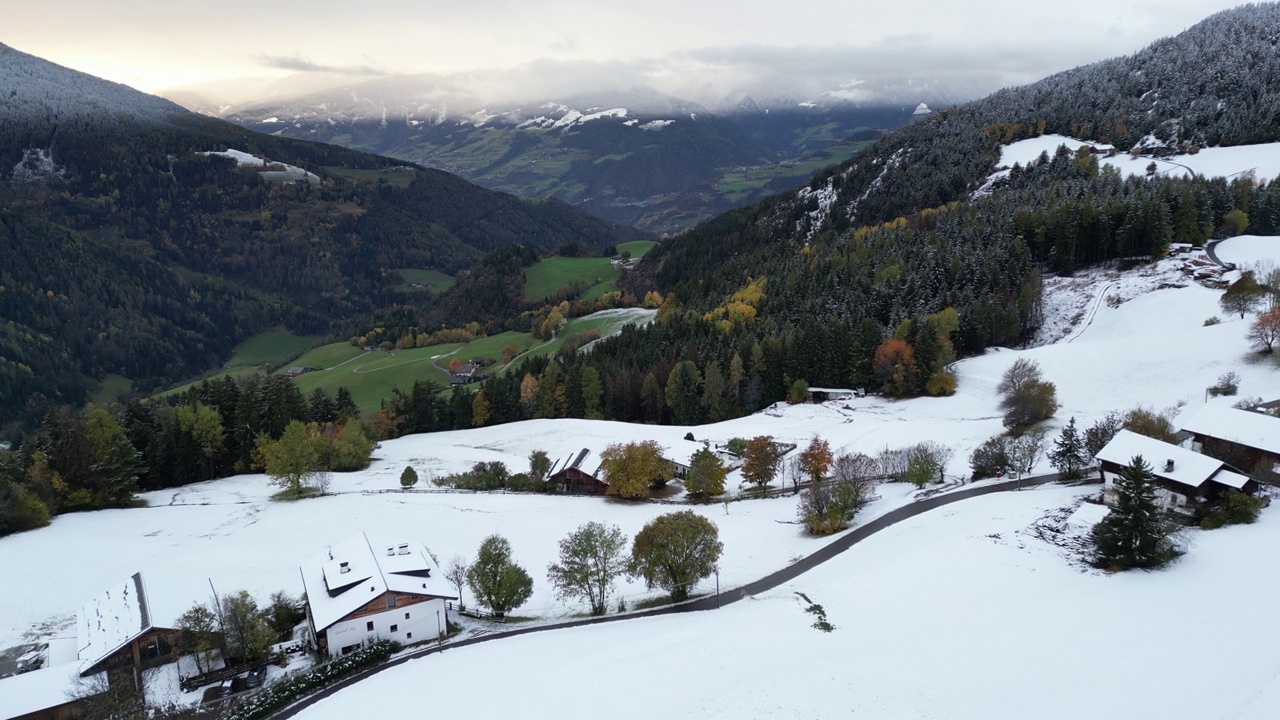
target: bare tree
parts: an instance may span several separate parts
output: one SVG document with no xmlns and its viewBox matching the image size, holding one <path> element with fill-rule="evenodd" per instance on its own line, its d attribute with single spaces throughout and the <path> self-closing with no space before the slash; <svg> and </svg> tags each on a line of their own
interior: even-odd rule
<svg viewBox="0 0 1280 720">
<path fill-rule="evenodd" d="M 878 468 L 878 473 L 881 477 L 893 481 L 901 481 L 905 479 L 908 468 L 909 457 L 905 450 L 884 448 L 875 458 Z"/>
<path fill-rule="evenodd" d="M 467 562 L 460 556 L 454 556 L 451 561 L 450 565 L 445 574 L 446 578 L 455 586 L 458 592 L 458 606 L 460 610 L 466 608 L 462 598 L 462 591 L 466 581 L 468 566 Z"/>
<path fill-rule="evenodd" d="M 1047 444 L 1047 429 L 1040 427 L 1028 430 L 1011 441 L 1009 449 L 1009 457 L 1014 470 L 1020 473 L 1029 473 L 1044 454 Z"/>
<path fill-rule="evenodd" d="M 785 482 L 789 482 L 792 486 L 795 492 L 799 492 L 800 484 L 807 479 L 807 475 L 802 465 L 800 457 L 797 455 L 785 458 L 781 461 L 780 474 Z"/>
</svg>

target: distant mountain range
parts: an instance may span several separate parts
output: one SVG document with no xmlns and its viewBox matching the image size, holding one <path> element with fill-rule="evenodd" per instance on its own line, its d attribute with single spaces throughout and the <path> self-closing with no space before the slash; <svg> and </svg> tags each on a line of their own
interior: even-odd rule
<svg viewBox="0 0 1280 720">
<path fill-rule="evenodd" d="M 645 88 L 524 103 L 488 104 L 441 76 L 403 76 L 373 79 L 279 99 L 225 105 L 192 91 L 169 95 L 197 111 L 213 114 L 259 132 L 332 143 L 395 157 L 454 172 L 483 186 L 524 196 L 556 197 L 607 219 L 658 233 L 678 232 L 725 210 L 800 184 L 819 166 L 846 158 L 863 143 L 928 111 L 921 98 L 938 99 L 938 92 L 923 92 L 907 103 L 858 102 L 836 91 L 803 101 L 772 93 L 764 103 L 746 95 L 716 111 Z"/>
<path fill-rule="evenodd" d="M 6 250 L 0 257 L 0 427 L 36 417 L 57 404 L 83 404 L 90 390 L 108 374 L 123 376 L 144 390 L 218 366 L 244 338 L 280 323 L 302 334 L 335 333 L 381 309 L 422 303 L 422 293 L 406 294 L 401 269 L 433 269 L 456 275 L 495 249 L 518 243 L 543 253 L 570 241 L 597 249 L 642 236 L 638 231 L 610 224 L 559 201 L 530 201 L 477 187 L 456 176 L 334 146 L 263 135 L 0 45 L 0 234 Z"/>
</svg>

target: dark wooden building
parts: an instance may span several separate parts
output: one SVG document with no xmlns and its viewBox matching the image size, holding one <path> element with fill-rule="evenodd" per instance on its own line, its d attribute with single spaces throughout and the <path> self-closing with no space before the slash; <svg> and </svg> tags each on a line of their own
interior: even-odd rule
<svg viewBox="0 0 1280 720">
<path fill-rule="evenodd" d="M 607 493 L 609 485 L 598 477 L 598 462 L 591 458 L 592 452 L 586 448 L 557 462 L 551 469 L 549 480 L 559 493 L 581 495 L 603 495 Z M 593 471 L 586 470 L 592 465 L 596 466 Z"/>
</svg>

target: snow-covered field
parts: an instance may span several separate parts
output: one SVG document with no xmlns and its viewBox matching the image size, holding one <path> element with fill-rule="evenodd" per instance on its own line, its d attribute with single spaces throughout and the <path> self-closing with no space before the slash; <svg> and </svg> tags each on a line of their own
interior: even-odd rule
<svg viewBox="0 0 1280 720">
<path fill-rule="evenodd" d="M 724 716 L 829 716 L 857 708 L 875 717 L 1042 716 L 1089 709 L 1095 691 L 1124 709 L 1140 702 L 1166 702 L 1185 718 L 1206 716 L 1167 697 L 1217 697 L 1198 688 L 1225 687 L 1222 697 L 1240 703 L 1280 667 L 1256 645 L 1210 642 L 1208 633 L 1227 632 L 1252 614 L 1244 599 L 1270 596 L 1259 587 L 1275 577 L 1234 575 L 1279 529 L 1268 514 L 1262 526 L 1200 535 L 1188 558 L 1169 572 L 1112 578 L 1082 574 L 1064 557 L 1015 533 L 1044 511 L 1071 501 L 1071 491 L 1054 490 L 964 503 L 880 535 L 830 567 L 804 577 L 797 586 L 827 608 L 837 633 L 819 635 L 786 590 L 712 616 L 644 621 L 500 643 L 409 665 L 458 674 L 457 687 L 482 666 L 519 668 L 502 677 L 530 691 L 491 693 L 486 703 L 512 696 L 527 707 L 564 677 L 592 677 L 592 693 L 605 692 L 621 660 L 679 669 L 653 678 L 664 690 L 616 710 L 626 715 L 690 708 Z M 555 599 L 544 576 L 559 539 L 588 519 L 617 523 L 628 535 L 673 506 L 545 496 L 363 492 L 396 489 L 402 467 L 411 463 L 424 478 L 463 470 L 479 460 L 500 460 L 520 471 L 535 448 L 559 459 L 581 448 L 649 437 L 670 448 L 685 446 L 684 433 L 716 441 L 765 434 L 801 444 L 818 434 L 838 450 L 869 452 L 933 439 L 957 450 L 948 474 L 965 475 L 969 450 L 1003 430 L 994 389 L 1006 366 L 1023 355 L 1040 363 L 1063 403 L 1054 428 L 1073 416 L 1084 426 L 1108 412 L 1144 404 L 1159 409 L 1185 402 L 1192 411 L 1204 402 L 1204 390 L 1228 369 L 1241 374 L 1240 394 L 1274 398 L 1280 391 L 1280 365 L 1251 353 L 1244 335 L 1249 321 L 1232 318 L 1205 328 L 1220 294 L 1177 275 L 1170 259 L 1148 272 L 1112 277 L 1101 271 L 1070 291 L 1052 290 L 1045 309 L 1071 341 L 989 353 L 957 363 L 960 385 L 955 397 L 891 401 L 871 397 L 824 405 L 780 406 L 748 418 L 690 429 L 575 420 L 533 421 L 477 430 L 414 436 L 384 443 L 368 471 L 333 476 L 333 496 L 292 503 L 273 502 L 265 476 L 247 475 L 145 495 L 149 507 L 59 516 L 50 527 L 0 539 L 8 590 L 0 595 L 0 646 L 66 634 L 79 604 L 134 572 L 144 572 L 156 617 L 174 614 L 209 596 L 210 580 L 220 592 L 245 588 L 264 600 L 272 590 L 302 591 L 297 566 L 353 533 L 370 529 L 423 541 L 442 559 L 472 555 L 485 535 L 504 534 L 536 582 L 533 598 L 518 614 L 555 619 L 581 610 Z M 725 548 L 720 585 L 727 588 L 758 578 L 821 546 L 796 526 L 794 498 L 700 507 L 720 527 Z M 1280 240 L 1248 237 L 1223 241 L 1217 252 L 1231 261 L 1280 260 Z M 1115 659 L 1178 657 L 1178 666 L 1143 669 L 1142 681 L 1127 679 L 1138 670 Z M 906 487 L 889 486 L 864 518 L 908 500 Z M 600 671 L 531 660 L 535 653 L 573 663 L 592 662 Z M 653 594 L 630 583 L 619 588 L 629 603 Z M 1275 710 L 1280 694 L 1274 687 L 1264 699 Z M 1142 688 L 1128 700 L 1121 688 Z"/>
<path fill-rule="evenodd" d="M 654 618 L 511 638 L 409 661 L 321 701 L 298 716 L 306 720 L 383 716 L 429 708 L 440 717 L 701 718 L 1051 719 L 1058 718 L 1270 719 L 1280 715 L 1280 627 L 1270 621 L 1266 600 L 1280 591 L 1280 565 L 1259 560 L 1262 550 L 1280 545 L 1280 515 L 1266 514 L 1258 524 L 1198 534 L 1189 556 L 1166 571 L 1112 576 L 1071 566 L 1056 547 L 1034 537 L 1028 529 L 1042 514 L 1073 503 L 1081 489 L 1049 488 L 970 500 L 892 527 L 790 584 L 718 611 Z M 796 591 L 822 606 L 835 631 L 820 633 Z M 440 688 L 425 699 L 415 688 Z"/>
<path fill-rule="evenodd" d="M 1149 156 L 1131 157 L 1123 147 L 1115 157 L 1096 156 L 1100 165 L 1114 167 L 1124 176 L 1145 176 L 1149 165 L 1155 161 L 1158 174 L 1174 177 L 1186 177 L 1190 172 L 1207 177 L 1233 177 L 1245 174 L 1260 180 L 1268 180 L 1280 177 L 1280 142 L 1254 145 L 1204 148 L 1193 154 L 1176 155 L 1168 158 L 1153 158 Z M 1069 137 L 1049 134 L 1012 143 L 1002 148 L 1000 165 L 1006 167 L 1017 163 L 1024 166 L 1033 161 L 1043 152 L 1053 155 L 1059 146 L 1064 145 L 1073 152 L 1082 145 L 1086 144 L 1105 150 L 1111 147 L 1097 143 L 1087 143 Z"/>
</svg>

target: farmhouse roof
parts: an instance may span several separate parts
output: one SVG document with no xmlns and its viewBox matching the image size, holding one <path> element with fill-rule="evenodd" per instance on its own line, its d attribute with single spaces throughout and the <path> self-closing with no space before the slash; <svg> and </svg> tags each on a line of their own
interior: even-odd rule
<svg viewBox="0 0 1280 720">
<path fill-rule="evenodd" d="M 136 638 L 154 628 L 151 608 L 149 604 L 142 573 L 138 572 L 102 592 L 81 608 L 77 616 L 77 654 L 81 661 L 80 672 L 85 673 Z"/>
<path fill-rule="evenodd" d="M 317 632 L 322 631 L 385 592 L 392 592 L 455 599 L 456 595 L 426 548 L 418 542 L 400 540 L 361 533 L 333 546 L 330 550 L 300 567 L 308 604 Z"/>
<path fill-rule="evenodd" d="M 1218 404 L 1209 404 L 1180 422 L 1182 430 L 1198 435 L 1208 436 L 1271 453 L 1280 454 L 1280 418 Z"/>
<path fill-rule="evenodd" d="M 1202 454 L 1127 430 L 1122 430 L 1096 455 L 1100 461 L 1127 466 L 1135 456 L 1142 456 L 1157 477 L 1192 488 L 1199 488 L 1207 481 L 1211 479 L 1223 468 L 1224 462 Z M 1167 461 L 1172 461 L 1172 468 L 1167 467 Z"/>
</svg>

